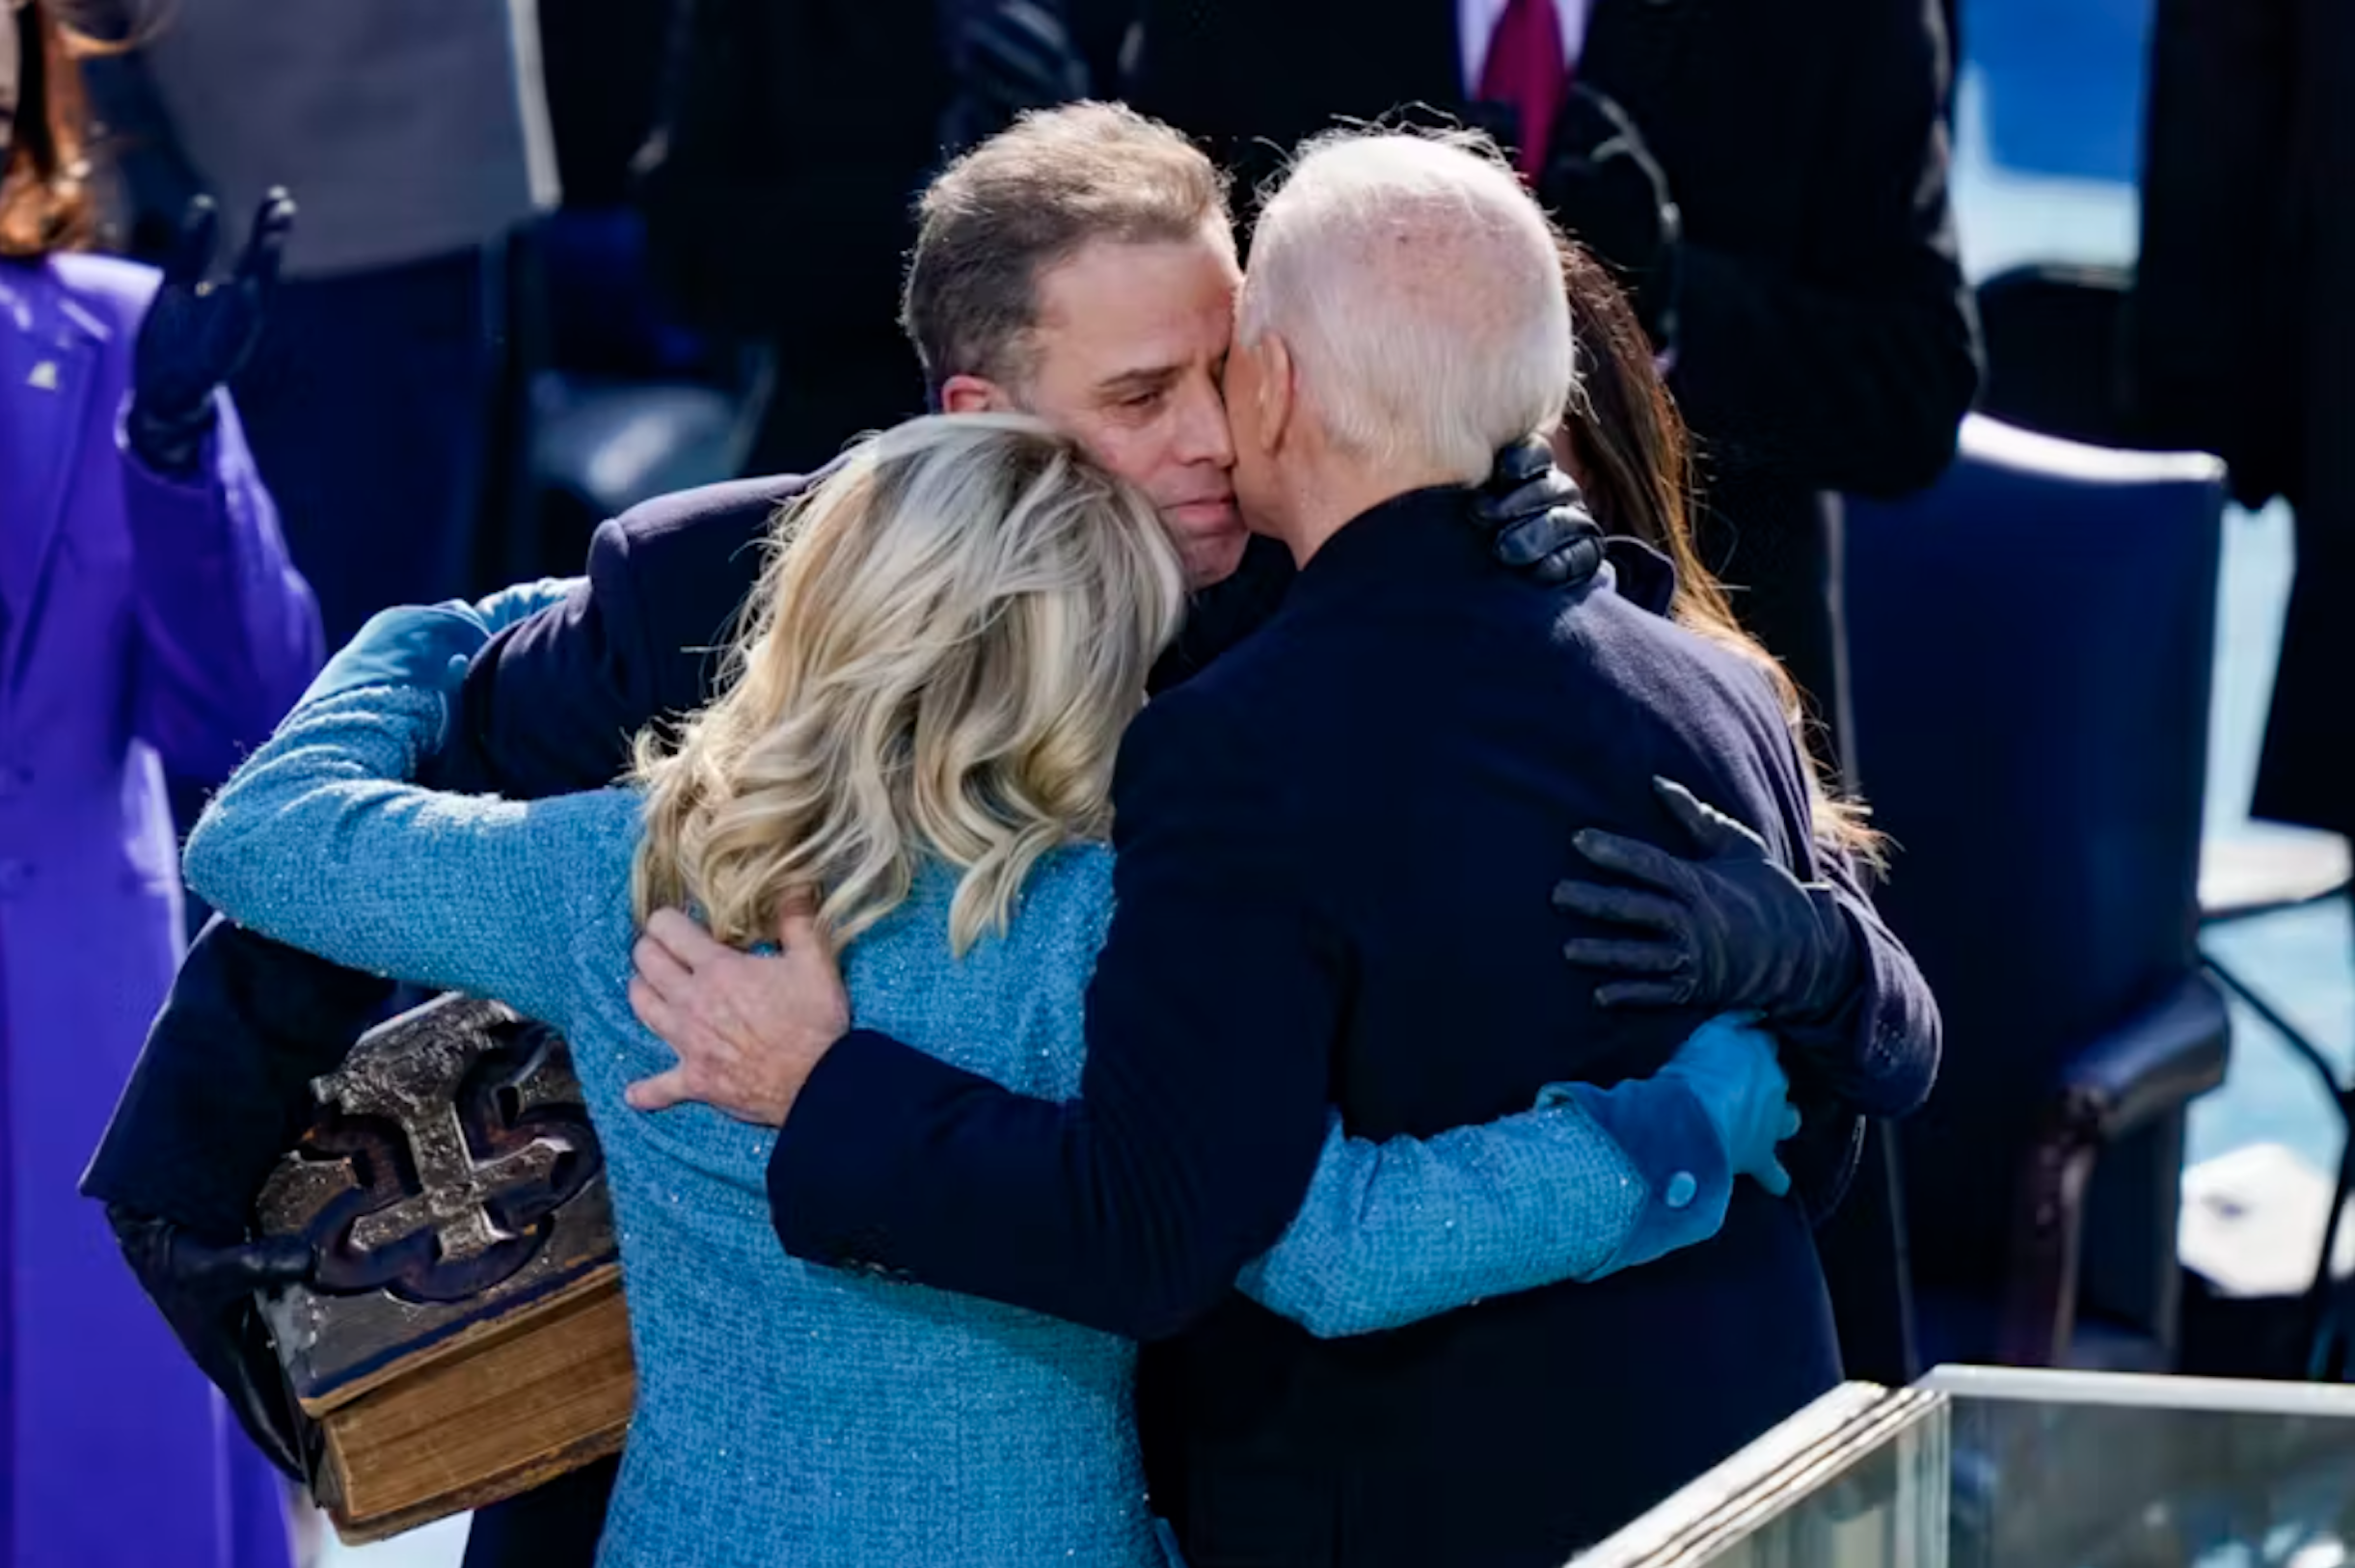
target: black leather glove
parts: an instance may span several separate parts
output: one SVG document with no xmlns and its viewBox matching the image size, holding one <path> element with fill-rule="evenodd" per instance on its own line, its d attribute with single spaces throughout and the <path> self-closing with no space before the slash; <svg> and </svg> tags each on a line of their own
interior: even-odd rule
<svg viewBox="0 0 2355 1568">
<path fill-rule="evenodd" d="M 1656 777 L 1656 791 L 1700 850 L 1700 859 L 1687 859 L 1641 841 L 1591 828 L 1578 834 L 1574 845 L 1589 861 L 1640 884 L 1639 888 L 1565 879 L 1554 891 L 1556 906 L 1603 922 L 1655 933 L 1643 939 L 1581 937 L 1565 944 L 1571 963 L 1614 974 L 1594 994 L 1602 1007 L 1692 1005 L 1712 1013 L 1755 1012 L 1773 1021 L 1823 1016 L 1838 1009 L 1861 979 L 1862 944 L 1828 885 L 1800 882 L 1751 829 L 1703 803 L 1677 783 Z"/>
<path fill-rule="evenodd" d="M 140 460 L 157 473 L 183 476 L 196 471 L 203 444 L 215 423 L 214 392 L 248 364 L 260 340 L 269 298 L 275 286 L 296 208 L 284 192 L 273 190 L 257 209 L 249 242 L 229 279 L 217 285 L 204 281 L 216 245 L 219 213 L 209 197 L 192 201 L 158 289 L 141 324 L 133 355 L 132 400 L 125 425 L 126 440 Z"/>
<path fill-rule="evenodd" d="M 312 1478 L 316 1428 L 297 1419 L 292 1395 L 263 1329 L 255 1292 L 307 1280 L 315 1266 L 311 1247 L 295 1237 L 218 1245 L 198 1238 L 173 1221 L 137 1214 L 109 1203 L 106 1214 L 133 1272 L 201 1371 L 221 1391 L 244 1430 L 266 1457 L 293 1479 L 308 1485 Z"/>
<path fill-rule="evenodd" d="M 1502 563 L 1551 585 L 1575 584 L 1592 577 L 1604 560 L 1602 530 L 1590 516 L 1576 482 L 1555 465 L 1551 447 L 1544 439 L 1533 436 L 1502 450 L 1489 479 L 1475 495 L 1472 509 L 1475 520 L 1492 533 L 1495 555 Z"/>
<path fill-rule="evenodd" d="M 1072 37 L 1067 18 L 1051 0 L 984 0 L 968 11 L 955 30 L 950 52 L 958 89 L 945 118 L 942 138 L 951 150 L 961 150 L 1004 129 L 1024 110 L 1049 108 L 1091 95 L 1091 72 Z"/>
<path fill-rule="evenodd" d="M 1632 119 L 1616 101 L 1584 84 L 1574 86 L 1558 114 L 1536 191 L 1573 238 L 1610 266 L 1628 292 L 1656 350 L 1665 351 L 1673 344 L 1682 219 L 1665 174 Z"/>
</svg>

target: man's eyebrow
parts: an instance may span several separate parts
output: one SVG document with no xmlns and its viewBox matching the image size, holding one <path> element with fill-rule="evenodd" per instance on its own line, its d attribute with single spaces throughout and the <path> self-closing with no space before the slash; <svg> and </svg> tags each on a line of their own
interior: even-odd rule
<svg viewBox="0 0 2355 1568">
<path fill-rule="evenodd" d="M 1175 381 L 1180 373 L 1180 366 L 1163 365 L 1137 368 L 1119 373 L 1099 383 L 1097 392 L 1108 395 L 1133 395 L 1161 390 Z"/>
</svg>

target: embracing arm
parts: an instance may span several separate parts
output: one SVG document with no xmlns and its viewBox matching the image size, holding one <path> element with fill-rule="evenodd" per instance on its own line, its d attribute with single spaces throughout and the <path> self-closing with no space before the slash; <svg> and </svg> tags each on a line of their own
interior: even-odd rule
<svg viewBox="0 0 2355 1568">
<path fill-rule="evenodd" d="M 532 798 L 604 786 L 622 770 L 629 738 L 668 706 L 690 707 L 713 662 L 704 654 L 758 569 L 756 543 L 791 480 L 722 486 L 649 503 L 597 530 L 585 575 L 554 605 L 501 632 L 472 661 L 440 746 L 418 760 L 420 782 L 445 791 Z M 308 1079 L 334 1067 L 388 1003 L 392 987 L 380 975 L 349 971 L 221 919 L 200 933 L 155 1023 L 83 1188 L 88 1194 L 221 1234 L 241 1234 L 252 1195 L 309 1107 Z M 658 623 L 693 635 L 659 635 Z M 234 431 L 225 419 L 216 440 Z"/>
<path fill-rule="evenodd" d="M 384 975 L 348 969 L 225 919 L 214 918 L 191 944 L 82 1184 L 85 1195 L 186 1225 L 213 1238 L 242 1235 L 254 1194 L 310 1112 L 309 1080 L 338 1066 L 360 1034 L 381 1016 L 394 990 Z M 618 771 L 633 715 L 654 714 L 652 662 L 644 654 L 636 563 L 624 529 L 609 523 L 591 548 L 589 576 L 558 604 L 499 634 L 474 660 L 456 701 L 459 718 L 438 749 L 419 759 L 419 778 L 433 788 L 524 798 L 601 786 Z M 189 488 L 140 474 L 167 501 Z M 226 419 L 217 440 L 234 433 Z"/>
<path fill-rule="evenodd" d="M 1379 1144 L 1345 1137 L 1336 1116 L 1307 1200 L 1278 1247 L 1242 1271 L 1242 1291 L 1322 1338 L 1392 1329 L 1489 1297 L 1569 1281 L 1590 1282 L 1714 1236 L 1723 1222 L 1735 1174 L 1726 1145 L 1694 1091 L 1678 1074 L 1665 1073 L 1605 1089 L 1582 1082 L 1550 1086 L 1533 1110 L 1429 1138 L 1396 1137 Z M 1753 1034 L 1741 1044 L 1753 1076 L 1780 1080 L 1771 1039 Z"/>
<path fill-rule="evenodd" d="M 1223 1297 L 1245 1264 L 1277 1241 L 1299 1209 L 1325 1137 L 1329 1056 L 1353 960 L 1319 913 L 1303 902 L 1277 771 L 1262 765 L 1250 739 L 1187 687 L 1154 700 L 1128 732 L 1115 783 L 1115 912 L 1088 996 L 1087 1057 L 1078 1098 L 1060 1104 L 1020 1096 L 871 1031 L 848 1034 L 823 1057 L 792 1104 L 769 1169 L 773 1219 L 787 1252 L 812 1260 L 884 1270 L 1143 1339 L 1175 1333 Z"/>
<path fill-rule="evenodd" d="M 321 694 L 309 698 L 214 798 L 187 842 L 184 869 L 192 888 L 238 922 L 346 965 L 496 998 L 559 1026 L 565 1021 L 564 956 L 572 946 L 570 887 L 583 872 L 584 823 L 607 820 L 622 830 L 630 819 L 608 795 L 575 796 L 530 804 L 440 794 L 402 782 L 433 744 L 444 719 L 446 695 L 429 682 L 337 688 L 331 663 Z M 377 617 L 338 662 L 361 652 L 390 617 L 436 614 L 409 609 Z M 423 664 L 446 655 L 425 647 L 417 651 Z"/>
<path fill-rule="evenodd" d="M 1800 1057 L 1820 1069 L 1825 1085 L 1846 1104 L 1864 1116 L 1889 1118 L 1908 1116 L 1926 1101 L 1935 1083 L 1942 1051 L 1942 1020 L 1933 993 L 1909 953 L 1881 919 L 1847 852 L 1818 845 L 1817 870 L 1854 942 L 1855 980 L 1832 1009 L 1815 1015 L 1776 1016 L 1773 1027 Z"/>
<path fill-rule="evenodd" d="M 1620 929 L 1611 936 L 1576 936 L 1564 946 L 1569 961 L 1607 973 L 1596 999 L 1605 1007 L 1683 1005 L 1759 1014 L 1826 1089 L 1850 1111 L 1874 1118 L 1908 1115 L 1927 1097 L 1938 1068 L 1940 1020 L 1934 998 L 1907 950 L 1880 920 L 1845 851 L 1818 842 L 1799 849 L 1799 874 L 1754 828 L 1701 801 L 1672 780 L 1655 778 L 1655 791 L 1696 852 L 1690 858 L 1644 840 L 1588 828 L 1573 840 L 1582 856 L 1620 879 L 1613 883 L 1570 879 L 1557 884 L 1554 901 L 1566 912 Z M 1796 743 L 1784 736 L 1787 770 L 1799 769 Z"/>
</svg>

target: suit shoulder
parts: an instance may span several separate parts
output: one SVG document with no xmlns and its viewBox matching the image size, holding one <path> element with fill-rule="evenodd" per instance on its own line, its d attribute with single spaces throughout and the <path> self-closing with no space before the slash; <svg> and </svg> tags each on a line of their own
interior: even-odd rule
<svg viewBox="0 0 2355 1568">
<path fill-rule="evenodd" d="M 767 529 L 778 507 L 799 496 L 810 481 L 799 475 L 770 475 L 722 482 L 655 497 L 625 511 L 609 525 L 625 539 L 633 554 L 677 548 L 699 549 L 722 543 L 736 546 L 759 538 Z"/>
<path fill-rule="evenodd" d="M 65 294 L 98 320 L 110 336 L 124 337 L 135 333 L 160 284 L 162 275 L 153 268 L 118 257 L 83 253 L 63 253 L 50 258 L 49 264 Z"/>
<path fill-rule="evenodd" d="M 1744 728 L 1758 743 L 1773 746 L 1791 741 L 1789 720 L 1771 675 L 1753 655 L 1665 617 L 1623 602 L 1617 607 L 1624 620 L 1624 640 L 1644 642 L 1652 651 L 1646 661 L 1666 672 L 1671 689 L 1688 700 L 1721 709 L 1739 716 Z"/>
<path fill-rule="evenodd" d="M 693 623 L 687 635 L 699 638 L 724 622 L 756 583 L 763 564 L 762 546 L 778 507 L 799 494 L 805 482 L 797 476 L 771 476 L 727 482 L 653 498 L 601 526 L 591 541 L 587 573 L 606 597 L 639 604 L 642 612 L 664 623 L 682 619 Z"/>
<path fill-rule="evenodd" d="M 1188 758 L 1197 767 L 1214 763 L 1241 746 L 1255 746 L 1279 697 L 1278 683 L 1285 670 L 1283 660 L 1267 658 L 1265 637 L 1259 637 L 1226 654 L 1197 675 L 1152 696 L 1130 727 L 1121 748 L 1123 760 L 1134 750 Z"/>
</svg>

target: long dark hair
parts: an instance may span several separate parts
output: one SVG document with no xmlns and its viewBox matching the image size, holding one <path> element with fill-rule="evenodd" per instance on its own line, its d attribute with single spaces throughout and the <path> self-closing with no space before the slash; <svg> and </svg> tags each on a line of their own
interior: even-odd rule
<svg viewBox="0 0 2355 1568">
<path fill-rule="evenodd" d="M 1724 587 L 1703 562 L 1693 542 L 1692 516 L 1697 495 L 1692 443 L 1632 305 L 1603 264 L 1572 240 L 1561 242 L 1563 279 L 1572 315 L 1578 380 L 1562 430 L 1570 460 L 1597 518 L 1609 530 L 1637 538 L 1665 555 L 1675 567 L 1677 581 L 1669 614 L 1678 624 L 1750 660 L 1768 678 L 1794 731 L 1813 788 L 1817 835 L 1869 864 L 1881 865 L 1881 838 L 1866 825 L 1862 804 L 1835 797 L 1822 776 L 1803 730 L 1809 721 L 1801 694 L 1778 660 L 1740 625 Z"/>
<path fill-rule="evenodd" d="M 0 171 L 0 257 L 27 260 L 88 244 L 95 224 L 83 141 L 83 101 L 69 35 L 43 0 L 24 0 L 11 9 L 10 21 L 17 31 L 21 75 L 17 106 L 4 171 Z"/>
</svg>

